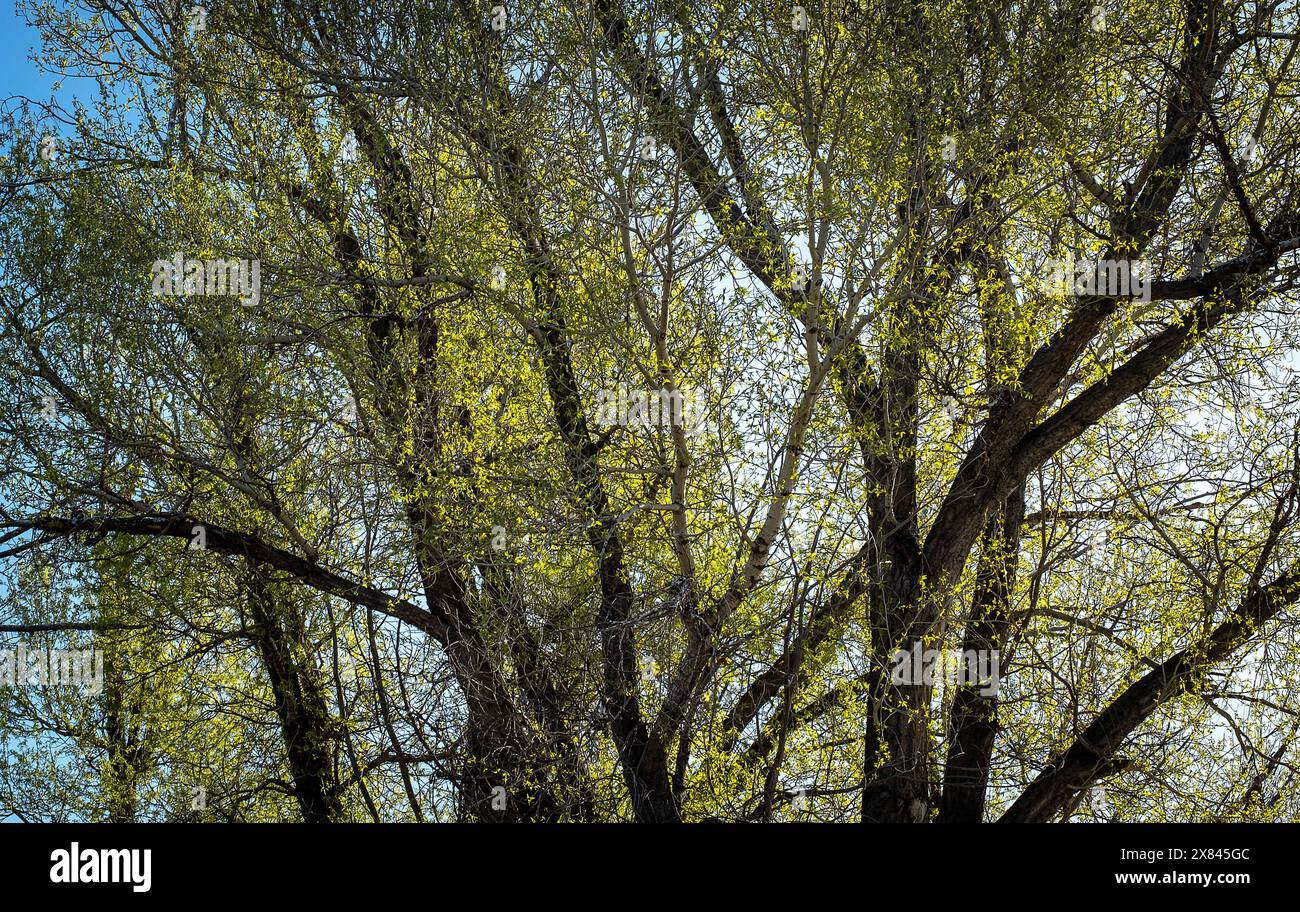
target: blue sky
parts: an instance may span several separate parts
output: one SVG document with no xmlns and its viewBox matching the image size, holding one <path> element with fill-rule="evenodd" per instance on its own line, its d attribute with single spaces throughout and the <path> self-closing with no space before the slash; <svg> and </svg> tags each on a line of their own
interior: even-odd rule
<svg viewBox="0 0 1300 912">
<path fill-rule="evenodd" d="M 0 0 L 0 100 L 19 95 L 35 98 L 48 98 L 54 79 L 40 72 L 30 58 L 39 41 L 37 33 L 26 25 L 13 0 Z"/>
</svg>

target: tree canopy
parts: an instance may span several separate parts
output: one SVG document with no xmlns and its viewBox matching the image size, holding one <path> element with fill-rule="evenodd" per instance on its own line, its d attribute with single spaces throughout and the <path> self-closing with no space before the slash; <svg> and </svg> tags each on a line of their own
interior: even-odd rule
<svg viewBox="0 0 1300 912">
<path fill-rule="evenodd" d="M 1284 820 L 1297 817 L 1300 714 L 1300 387 L 1297 383 L 1300 222 L 1300 7 L 1295 0 L 899 0 L 781 1 L 268 0 L 199 6 L 165 0 L 63 0 L 24 8 L 42 35 L 37 62 L 80 88 L 74 99 L 8 98 L 0 185 L 0 648 L 100 650 L 102 689 L 0 687 L 0 814 L 31 820 L 818 821 Z"/>
</svg>

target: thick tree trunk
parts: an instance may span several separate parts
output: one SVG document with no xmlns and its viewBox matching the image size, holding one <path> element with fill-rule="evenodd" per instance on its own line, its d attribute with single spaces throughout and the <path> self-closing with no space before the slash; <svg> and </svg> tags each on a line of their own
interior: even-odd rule
<svg viewBox="0 0 1300 912">
<path fill-rule="evenodd" d="M 284 741 L 294 790 L 304 821 L 315 823 L 342 821 L 344 814 L 338 795 L 330 749 L 332 724 L 327 702 L 314 668 L 308 667 L 301 651 L 306 639 L 300 616 L 293 606 L 276 600 L 260 571 L 253 568 L 250 573 L 249 606 L 255 625 L 253 634 L 269 680 Z"/>
<path fill-rule="evenodd" d="M 953 706 L 943 790 L 938 817 L 939 822 L 978 822 L 982 820 L 997 728 L 997 692 L 985 694 L 977 683 L 968 682 L 958 688 Z M 963 646 L 963 652 L 999 653 L 999 669 L 1006 659 L 1010 598 L 1018 560 L 1020 527 L 1024 516 L 1023 488 L 1019 488 L 990 520 L 984 537 L 975 593 Z"/>
<path fill-rule="evenodd" d="M 928 727 L 931 686 L 923 681 L 900 682 L 893 678 L 894 655 L 900 650 L 913 651 L 917 644 L 915 603 L 919 590 L 919 555 L 904 542 L 892 548 L 892 562 L 886 573 L 885 595 L 873 626 L 873 651 L 882 671 L 869 708 L 870 712 L 864 739 L 864 773 L 866 778 L 862 799 L 862 822 L 926 822 L 931 805 L 929 768 L 930 736 Z"/>
<path fill-rule="evenodd" d="M 139 780 L 144 771 L 144 748 L 140 740 L 138 710 L 128 699 L 120 672 L 113 667 L 114 663 L 106 662 L 104 690 L 103 694 L 105 747 L 107 756 L 103 778 L 108 808 L 107 818 L 109 823 L 130 823 L 136 820 Z"/>
</svg>

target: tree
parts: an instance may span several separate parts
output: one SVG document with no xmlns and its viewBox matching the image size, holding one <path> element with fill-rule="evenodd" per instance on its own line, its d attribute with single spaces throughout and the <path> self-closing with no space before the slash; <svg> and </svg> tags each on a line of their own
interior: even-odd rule
<svg viewBox="0 0 1300 912">
<path fill-rule="evenodd" d="M 1273 819 L 1293 816 L 1300 549 L 1294 313 L 1299 238 L 1296 3 L 1021 2 L 669 3 L 270 2 L 228 7 L 92 0 L 33 11 L 49 68 L 91 79 L 97 96 L 74 107 L 15 103 L 4 182 L 0 357 L 6 633 L 93 638 L 113 651 L 111 695 L 74 705 L 83 718 L 47 728 L 24 690 L 2 712 L 37 738 L 9 739 L 0 790 L 6 811 L 24 816 L 182 816 L 190 789 L 212 795 L 207 817 L 281 819 L 1046 821 L 1060 819 Z M 110 810 L 83 793 L 48 795 L 49 753 L 97 751 L 122 798 Z"/>
</svg>

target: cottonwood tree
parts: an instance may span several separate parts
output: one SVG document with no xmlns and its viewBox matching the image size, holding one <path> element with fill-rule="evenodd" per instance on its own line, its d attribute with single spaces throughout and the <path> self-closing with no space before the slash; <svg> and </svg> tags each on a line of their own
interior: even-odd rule
<svg viewBox="0 0 1300 912">
<path fill-rule="evenodd" d="M 1295 63 L 1300 17 L 1294 0 L 1146 2 L 654 3 L 278 2 L 214 5 L 95 0 L 33 9 L 44 64 L 85 86 L 73 108 L 11 99 L 0 280 L 5 633 L 105 645 L 116 696 L 63 701 L 59 723 L 22 688 L 0 715 L 10 732 L 0 784 L 7 813 L 39 817 L 284 819 L 1048 821 L 1062 819 L 1279 819 L 1295 815 L 1299 471 L 1293 369 L 1300 214 Z M 900 674 L 900 655 L 961 654 L 993 660 L 994 681 L 959 676 L 947 660 L 930 675 Z M 50 788 L 53 763 L 79 756 L 83 776 Z M 255 294 L 213 275 L 260 278 Z"/>
</svg>

